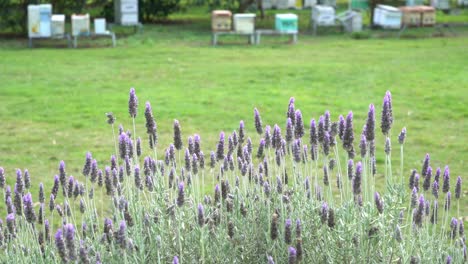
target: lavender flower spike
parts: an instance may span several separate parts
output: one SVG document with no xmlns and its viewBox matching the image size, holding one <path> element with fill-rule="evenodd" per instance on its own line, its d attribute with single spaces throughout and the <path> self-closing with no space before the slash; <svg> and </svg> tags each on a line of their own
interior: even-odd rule
<svg viewBox="0 0 468 264">
<path fill-rule="evenodd" d="M 65 243 L 63 237 L 63 233 L 62 229 L 58 229 L 55 235 L 55 244 L 57 248 L 59 255 L 64 263 L 67 263 L 68 261 L 66 252 Z"/>
<path fill-rule="evenodd" d="M 293 139 L 294 129 L 293 125 L 292 120 L 291 118 L 288 118 L 286 124 L 286 133 L 285 138 L 287 143 L 289 144 L 291 143 Z"/>
<path fill-rule="evenodd" d="M 361 192 L 361 184 L 362 170 L 362 166 L 361 162 L 358 162 L 356 166 L 356 170 L 355 175 L 353 178 L 352 183 L 353 192 L 355 195 L 359 195 Z"/>
<path fill-rule="evenodd" d="M 310 136 L 309 134 L 310 140 L 310 145 L 313 146 L 319 145 L 318 144 L 318 137 L 316 123 L 314 119 L 311 119 L 310 126 Z"/>
<path fill-rule="evenodd" d="M 125 249 L 127 244 L 126 241 L 126 225 L 125 220 L 121 220 L 118 233 L 116 238 L 118 243 L 122 249 Z"/>
<path fill-rule="evenodd" d="M 184 189 L 184 182 L 180 182 L 179 185 L 177 201 L 177 205 L 180 207 L 183 206 L 185 198 Z"/>
<path fill-rule="evenodd" d="M 26 220 L 30 223 L 34 223 L 35 222 L 37 218 L 33 207 L 33 203 L 31 193 L 27 193 L 23 198 L 24 210 L 24 212 Z"/>
<path fill-rule="evenodd" d="M 456 184 L 455 189 L 455 197 L 456 199 L 460 199 L 461 195 L 461 185 L 462 181 L 460 175 L 459 177 L 458 175 Z"/>
<path fill-rule="evenodd" d="M 179 264 L 179 258 L 176 256 L 174 256 L 172 264 Z"/>
<path fill-rule="evenodd" d="M 379 193 L 377 192 L 375 192 L 374 196 L 376 207 L 379 213 L 382 214 L 384 205 Z"/>
<path fill-rule="evenodd" d="M 295 138 L 298 139 L 302 138 L 304 135 L 304 125 L 301 112 L 298 108 L 295 113 L 295 128 L 294 130 Z"/>
<path fill-rule="evenodd" d="M 200 202 L 198 205 L 198 223 L 200 227 L 204 227 L 203 226 L 205 222 L 204 215 L 204 209 L 202 204 Z"/>
<path fill-rule="evenodd" d="M 392 104 L 391 95 L 389 91 L 387 91 L 385 96 L 384 97 L 383 105 L 382 107 L 381 126 L 382 133 L 387 136 L 391 128 L 393 122 L 392 109 Z"/>
<path fill-rule="evenodd" d="M 288 260 L 288 264 L 296 264 L 297 262 L 297 252 L 295 248 L 293 247 L 289 247 L 288 253 L 289 252 Z"/>
<path fill-rule="evenodd" d="M 68 253 L 68 259 L 72 261 L 74 261 L 76 258 L 76 253 L 74 240 L 75 234 L 75 230 L 73 224 L 66 224 L 64 228 L 65 230 L 65 242 Z"/>
<path fill-rule="evenodd" d="M 406 132 L 407 134 L 406 127 L 404 127 L 400 133 L 398 137 L 399 144 L 402 144 L 400 145 L 404 144 L 406 137 Z"/>
<path fill-rule="evenodd" d="M 254 111 L 254 115 L 255 127 L 258 134 L 261 135 L 263 132 L 263 130 L 261 118 L 259 112 L 257 108 L 255 108 Z"/>
<path fill-rule="evenodd" d="M 129 106 L 129 113 L 132 118 L 135 118 L 137 114 L 138 100 L 136 95 L 135 90 L 136 89 L 132 88 L 130 90 L 129 96 L 129 100 L 128 104 Z"/>
<path fill-rule="evenodd" d="M 353 127 L 353 114 L 351 110 L 346 117 L 345 129 L 343 135 L 343 148 L 346 150 L 350 151 L 353 147 L 354 136 Z"/>
<path fill-rule="evenodd" d="M 216 157 L 218 161 L 224 159 L 224 148 L 225 136 L 224 132 L 220 132 L 219 140 L 217 146 Z"/>
<path fill-rule="evenodd" d="M 16 236 L 16 228 L 15 217 L 14 213 L 11 213 L 7 215 L 6 220 L 7 228 L 10 235 L 14 237 Z"/>
<path fill-rule="evenodd" d="M 174 145 L 177 150 L 181 150 L 182 148 L 183 142 L 182 144 L 181 129 L 180 124 L 178 120 L 174 120 L 173 128 L 174 132 L 173 138 L 174 142 Z"/>
<path fill-rule="evenodd" d="M 21 170 L 19 169 L 17 169 L 16 174 L 16 187 L 17 191 L 21 194 L 23 194 L 24 188 L 24 184 Z"/>
<path fill-rule="evenodd" d="M 92 154 L 89 152 L 87 152 L 86 154 L 85 163 L 82 172 L 84 176 L 89 176 L 89 175 L 91 171 Z"/>
<path fill-rule="evenodd" d="M 449 191 L 450 187 L 450 173 L 449 168 L 450 167 L 446 166 L 444 171 L 443 180 L 443 192 L 446 193 Z"/>
<path fill-rule="evenodd" d="M 365 133 L 366 139 L 367 141 L 371 141 L 375 139 L 375 109 L 373 104 L 370 104 L 369 107 L 368 115 L 366 123 L 366 135 Z"/>
<path fill-rule="evenodd" d="M 2 190 L 5 186 L 5 181 L 6 183 L 5 177 L 5 173 L 3 168 L 1 166 L 0 168 L 0 187 Z"/>
</svg>

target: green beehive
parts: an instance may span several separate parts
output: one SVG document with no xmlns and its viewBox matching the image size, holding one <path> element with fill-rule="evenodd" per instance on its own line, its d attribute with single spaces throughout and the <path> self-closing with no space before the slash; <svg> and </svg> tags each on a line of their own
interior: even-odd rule
<svg viewBox="0 0 468 264">
<path fill-rule="evenodd" d="M 294 14 L 276 14 L 275 17 L 275 29 L 280 32 L 297 32 L 298 30 L 298 16 Z"/>
</svg>

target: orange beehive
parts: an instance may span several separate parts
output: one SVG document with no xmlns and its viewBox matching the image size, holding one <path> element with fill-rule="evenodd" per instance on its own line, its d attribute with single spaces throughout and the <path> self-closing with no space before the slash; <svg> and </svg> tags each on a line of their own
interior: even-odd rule
<svg viewBox="0 0 468 264">
<path fill-rule="evenodd" d="M 412 26 L 416 26 L 416 27 L 421 25 L 421 11 L 418 7 L 412 6 L 402 6 L 404 7 L 399 7 L 399 9 L 402 13 L 402 24 L 410 27 Z"/>
<path fill-rule="evenodd" d="M 212 11 L 212 30 L 215 31 L 231 31 L 232 15 L 231 11 L 225 10 L 216 10 Z"/>
<path fill-rule="evenodd" d="M 430 6 L 418 6 L 419 10 L 420 8 L 421 16 L 421 25 L 424 26 L 434 26 L 436 22 L 436 15 L 435 8 Z"/>
</svg>

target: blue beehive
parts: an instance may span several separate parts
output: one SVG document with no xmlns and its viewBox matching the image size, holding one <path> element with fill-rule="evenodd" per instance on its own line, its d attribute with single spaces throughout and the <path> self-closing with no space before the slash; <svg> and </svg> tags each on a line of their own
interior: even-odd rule
<svg viewBox="0 0 468 264">
<path fill-rule="evenodd" d="M 276 14 L 275 17 L 275 29 L 280 32 L 298 32 L 298 16 L 295 14 Z"/>
</svg>

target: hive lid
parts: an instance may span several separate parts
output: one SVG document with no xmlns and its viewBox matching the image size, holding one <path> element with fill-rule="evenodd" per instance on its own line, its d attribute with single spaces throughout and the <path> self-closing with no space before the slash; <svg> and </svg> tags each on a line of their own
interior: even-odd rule
<svg viewBox="0 0 468 264">
<path fill-rule="evenodd" d="M 251 13 L 248 13 L 244 14 L 235 14 L 234 17 L 237 18 L 255 18 L 256 16 L 256 14 Z"/>
<path fill-rule="evenodd" d="M 410 13 L 415 13 L 420 12 L 420 9 L 416 6 L 402 6 L 397 8 L 403 12 Z"/>
<path fill-rule="evenodd" d="M 399 9 L 392 6 L 384 5 L 377 5 L 378 8 L 381 9 L 388 11 L 394 12 L 398 12 L 400 11 Z"/>
<path fill-rule="evenodd" d="M 51 20 L 53 21 L 64 22 L 65 20 L 65 15 L 63 14 L 54 14 L 51 16 Z"/>
<path fill-rule="evenodd" d="M 296 19 L 299 17 L 295 14 L 287 13 L 289 14 L 276 14 L 275 16 L 276 18 L 285 19 Z"/>
<path fill-rule="evenodd" d="M 417 6 L 421 12 L 435 12 L 435 8 L 431 6 Z"/>
<path fill-rule="evenodd" d="M 321 11 L 325 11 L 334 12 L 334 11 L 333 7 L 329 6 L 319 5 L 317 5 L 313 7 L 314 10 Z"/>
<path fill-rule="evenodd" d="M 212 15 L 223 16 L 232 16 L 232 12 L 228 10 L 213 10 L 212 13 Z"/>
</svg>

